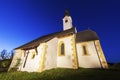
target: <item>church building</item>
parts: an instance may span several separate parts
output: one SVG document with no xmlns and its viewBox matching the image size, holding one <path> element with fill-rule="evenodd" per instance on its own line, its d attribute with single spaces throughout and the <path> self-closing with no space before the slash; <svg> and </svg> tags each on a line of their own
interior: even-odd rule
<svg viewBox="0 0 120 80">
<path fill-rule="evenodd" d="M 97 34 L 92 30 L 90 30 L 90 29 L 78 32 L 77 31 L 76 27 L 73 27 L 72 23 L 72 19 L 67 10 L 63 19 L 63 31 L 52 33 L 38 38 L 19 47 L 15 48 L 15 52 L 13 58 L 13 59 L 9 68 L 9 70 L 11 70 L 15 68 L 17 68 L 18 71 L 37 72 L 42 72 L 42 71 L 54 68 L 65 68 L 78 69 L 79 67 L 88 68 L 108 68 L 108 67 L 103 51 L 101 47 L 99 38 Z"/>
</svg>

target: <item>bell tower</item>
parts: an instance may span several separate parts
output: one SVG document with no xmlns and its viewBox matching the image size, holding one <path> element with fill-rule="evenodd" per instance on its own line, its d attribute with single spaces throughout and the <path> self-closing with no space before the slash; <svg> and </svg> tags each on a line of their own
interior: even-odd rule
<svg viewBox="0 0 120 80">
<path fill-rule="evenodd" d="M 63 30 L 66 30 L 72 28 L 72 20 L 71 16 L 70 16 L 68 11 L 66 9 L 65 14 L 65 15 L 63 19 Z"/>
</svg>

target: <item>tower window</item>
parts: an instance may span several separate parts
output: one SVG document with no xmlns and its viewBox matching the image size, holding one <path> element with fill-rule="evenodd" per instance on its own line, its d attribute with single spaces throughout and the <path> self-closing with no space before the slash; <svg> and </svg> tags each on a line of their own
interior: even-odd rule
<svg viewBox="0 0 120 80">
<path fill-rule="evenodd" d="M 65 20 L 65 23 L 69 22 L 67 21 L 69 20 Z"/>
</svg>

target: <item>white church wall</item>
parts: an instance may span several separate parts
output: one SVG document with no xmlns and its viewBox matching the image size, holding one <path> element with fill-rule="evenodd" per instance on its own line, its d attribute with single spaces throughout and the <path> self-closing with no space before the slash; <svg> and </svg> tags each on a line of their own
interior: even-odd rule
<svg viewBox="0 0 120 80">
<path fill-rule="evenodd" d="M 99 59 L 98 54 L 95 47 L 94 41 L 87 41 L 89 42 L 84 42 L 78 43 L 76 44 L 77 50 L 78 61 L 79 67 L 90 68 L 101 68 L 100 60 Z M 87 54 L 86 55 L 83 49 L 83 45 L 84 47 L 85 45 L 86 51 Z"/>
<path fill-rule="evenodd" d="M 50 41 L 46 42 L 47 48 L 46 49 L 45 62 L 45 66 L 44 70 L 53 68 L 57 68 L 56 67 L 57 62 L 56 64 L 57 60 L 57 47 L 58 39 L 56 38 L 51 39 Z"/>
<path fill-rule="evenodd" d="M 10 66 L 8 71 L 12 69 L 13 68 L 19 67 L 20 66 L 16 66 L 16 62 L 17 63 L 20 58 L 21 60 L 21 57 L 23 52 L 24 51 L 20 49 L 16 49 L 14 53 L 14 55 Z"/>
<path fill-rule="evenodd" d="M 23 66 L 24 56 L 24 52 L 23 50 L 20 62 L 18 71 L 22 71 L 21 70 Z"/>
<path fill-rule="evenodd" d="M 61 38 L 58 39 L 58 44 L 57 49 L 61 48 L 60 47 L 59 43 L 60 44 L 62 42 L 63 42 L 65 46 L 64 51 L 65 49 L 65 55 L 58 55 L 59 54 L 59 50 L 57 50 L 57 63 L 57 67 L 66 68 L 73 68 L 73 64 L 72 59 L 73 58 L 72 55 L 73 51 L 72 50 L 72 40 L 73 36 L 71 36 L 73 35 Z"/>
<path fill-rule="evenodd" d="M 43 45 L 42 44 L 37 47 L 38 53 L 36 53 L 35 49 L 33 49 L 29 50 L 29 52 L 25 66 L 24 68 L 23 66 L 25 61 L 25 57 L 27 56 L 23 57 L 23 60 L 22 58 L 23 62 L 21 66 L 21 71 L 35 72 L 39 72 L 40 63 L 42 54 L 43 52 L 42 47 L 43 49 Z M 34 53 L 35 55 L 33 58 Z"/>
</svg>

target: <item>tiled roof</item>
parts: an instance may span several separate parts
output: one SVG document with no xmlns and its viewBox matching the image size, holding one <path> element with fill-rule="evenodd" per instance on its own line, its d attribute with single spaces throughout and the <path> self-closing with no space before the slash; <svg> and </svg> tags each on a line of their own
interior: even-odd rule
<svg viewBox="0 0 120 80">
<path fill-rule="evenodd" d="M 24 49 L 25 50 L 34 48 L 38 46 L 39 46 L 40 43 L 48 41 L 53 38 L 58 36 L 70 33 L 75 33 L 75 27 L 74 26 L 73 28 L 63 31 L 52 33 L 38 38 L 23 45 L 19 47 L 15 48 L 16 49 Z"/>
<path fill-rule="evenodd" d="M 38 46 L 39 46 L 40 43 L 49 41 L 50 40 L 55 37 L 67 34 L 74 33 L 76 34 L 76 42 L 82 42 L 94 40 L 99 40 L 98 36 L 97 36 L 96 32 L 95 32 L 91 30 L 86 30 L 76 33 L 75 30 L 76 32 L 75 27 L 72 28 L 64 31 L 63 31 L 52 33 L 38 38 L 23 45 L 19 47 L 15 48 L 16 49 L 24 49 L 25 50 L 35 48 Z"/>
<path fill-rule="evenodd" d="M 94 40 L 99 40 L 99 38 L 96 33 L 97 32 L 95 32 L 91 30 L 83 30 L 85 31 L 78 32 L 76 35 L 76 42 L 82 42 Z"/>
</svg>

